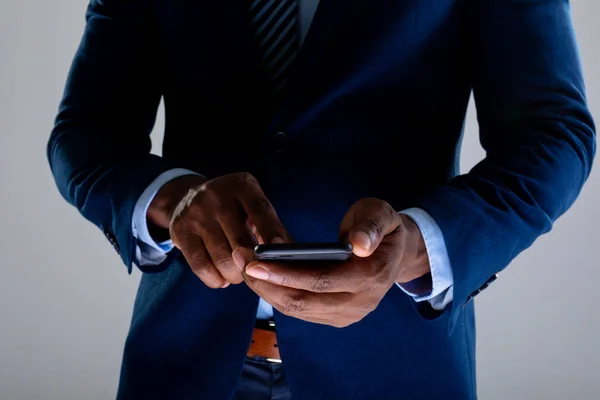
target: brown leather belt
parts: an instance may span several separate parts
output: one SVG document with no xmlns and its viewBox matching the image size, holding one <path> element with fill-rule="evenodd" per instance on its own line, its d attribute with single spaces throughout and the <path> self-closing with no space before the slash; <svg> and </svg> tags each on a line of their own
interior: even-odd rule
<svg viewBox="0 0 600 400">
<path fill-rule="evenodd" d="M 253 331 L 252 340 L 247 351 L 247 356 L 252 357 L 260 357 L 272 362 L 281 362 L 280 354 L 277 342 L 276 333 L 274 330 L 268 330 L 255 327 Z"/>
</svg>

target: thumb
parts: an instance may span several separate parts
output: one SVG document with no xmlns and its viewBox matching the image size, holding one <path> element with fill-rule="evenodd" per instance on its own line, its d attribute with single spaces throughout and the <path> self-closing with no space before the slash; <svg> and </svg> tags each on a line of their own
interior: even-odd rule
<svg viewBox="0 0 600 400">
<path fill-rule="evenodd" d="M 340 236 L 352 244 L 354 254 L 359 257 L 370 257 L 378 247 L 385 236 L 393 232 L 401 224 L 401 219 L 392 207 L 387 203 L 379 199 L 367 198 L 359 201 L 353 205 L 347 213 L 342 222 L 340 229 Z"/>
</svg>

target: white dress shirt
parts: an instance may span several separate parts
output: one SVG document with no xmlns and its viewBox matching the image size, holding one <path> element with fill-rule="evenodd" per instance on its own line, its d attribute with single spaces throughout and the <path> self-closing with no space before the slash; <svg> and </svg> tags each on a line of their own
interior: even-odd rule
<svg viewBox="0 0 600 400">
<path fill-rule="evenodd" d="M 441 230 L 431 216 L 422 209 L 414 208 L 399 212 L 412 218 L 419 228 L 423 236 L 430 263 L 432 282 L 432 291 L 423 297 L 407 291 L 399 285 L 397 286 L 417 302 L 428 301 L 434 309 L 443 310 L 453 299 L 453 279 L 451 267 L 447 250 Z M 159 243 L 155 242 L 149 233 L 146 219 L 146 215 L 149 205 L 160 188 L 166 183 L 178 177 L 197 173 L 184 169 L 172 169 L 158 176 L 146 189 L 139 198 L 133 215 L 132 226 L 137 245 L 135 251 L 135 259 L 139 265 L 158 265 L 166 259 L 167 253 L 174 248 L 170 240 Z M 304 40 L 318 6 L 319 0 L 299 0 L 300 12 L 300 29 L 301 39 Z M 271 305 L 262 299 L 260 299 L 257 315 L 258 319 L 267 319 L 273 316 L 273 309 Z"/>
</svg>

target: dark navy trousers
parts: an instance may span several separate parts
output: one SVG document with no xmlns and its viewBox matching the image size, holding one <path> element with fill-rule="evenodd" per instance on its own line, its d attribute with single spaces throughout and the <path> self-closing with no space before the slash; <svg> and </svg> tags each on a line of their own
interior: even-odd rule
<svg viewBox="0 0 600 400">
<path fill-rule="evenodd" d="M 255 357 L 247 357 L 245 362 L 240 380 L 234 396 L 234 400 L 290 400 L 291 396 L 284 374 L 282 364 L 274 363 Z"/>
</svg>

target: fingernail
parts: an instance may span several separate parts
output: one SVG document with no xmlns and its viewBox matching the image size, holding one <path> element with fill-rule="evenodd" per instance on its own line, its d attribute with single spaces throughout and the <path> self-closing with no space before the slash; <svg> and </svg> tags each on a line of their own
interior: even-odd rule
<svg viewBox="0 0 600 400">
<path fill-rule="evenodd" d="M 228 287 L 229 285 L 230 287 L 230 282 L 226 282 L 221 288 L 223 289 Z"/>
<path fill-rule="evenodd" d="M 235 250 L 232 255 L 232 257 L 236 265 L 240 271 L 244 271 L 243 270 L 246 265 L 246 262 L 241 250 Z"/>
<path fill-rule="evenodd" d="M 274 244 L 280 244 L 284 243 L 283 239 L 279 237 L 274 237 L 276 238 L 273 238 L 271 243 Z"/>
<path fill-rule="evenodd" d="M 366 250 L 370 250 L 372 246 L 372 241 L 369 235 L 366 233 L 362 231 L 359 231 L 355 232 L 351 240 Z"/>
<path fill-rule="evenodd" d="M 252 267 L 246 269 L 246 273 L 250 276 L 261 280 L 267 280 L 269 279 L 269 275 L 268 271 L 261 267 Z"/>
</svg>

